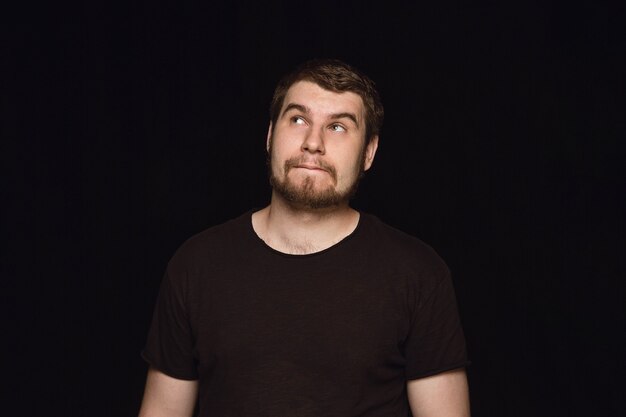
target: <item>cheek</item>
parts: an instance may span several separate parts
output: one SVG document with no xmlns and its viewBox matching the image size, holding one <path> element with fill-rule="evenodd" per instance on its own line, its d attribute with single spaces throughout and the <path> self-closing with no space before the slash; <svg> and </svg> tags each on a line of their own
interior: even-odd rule
<svg viewBox="0 0 626 417">
<path fill-rule="evenodd" d="M 298 144 L 296 142 L 298 141 L 277 141 L 272 144 L 272 151 L 274 160 L 278 162 L 284 163 L 286 160 L 299 157 L 301 152 Z"/>
<path fill-rule="evenodd" d="M 347 170 L 360 172 L 364 165 L 364 159 L 365 155 L 361 149 L 356 149 L 351 152 L 343 159 L 344 165 Z"/>
<path fill-rule="evenodd" d="M 279 146 L 278 147 L 274 143 L 270 149 L 269 157 L 270 167 L 274 175 L 279 177 L 285 175 L 285 162 L 294 155 L 289 155 L 287 151 Z"/>
<path fill-rule="evenodd" d="M 274 154 L 276 158 L 284 157 L 289 152 L 290 148 L 290 141 L 285 140 L 278 137 L 274 137 L 271 142 L 271 150 Z"/>
<path fill-rule="evenodd" d="M 284 165 L 277 156 L 276 150 L 274 148 L 270 153 L 269 157 L 270 167 L 274 175 L 282 175 L 283 171 L 283 165 Z"/>
</svg>

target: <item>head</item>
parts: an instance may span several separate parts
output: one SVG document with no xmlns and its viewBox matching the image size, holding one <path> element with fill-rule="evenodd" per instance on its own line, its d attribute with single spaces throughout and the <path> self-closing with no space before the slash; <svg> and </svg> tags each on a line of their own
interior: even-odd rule
<svg viewBox="0 0 626 417">
<path fill-rule="evenodd" d="M 378 93 L 372 80 L 351 66 L 339 60 L 331 59 L 318 59 L 305 62 L 280 80 L 275 89 L 270 107 L 270 121 L 275 125 L 283 106 L 285 97 L 291 86 L 300 81 L 309 81 L 316 84 L 322 88 L 336 93 L 351 92 L 361 97 L 365 112 L 365 141 L 367 145 L 373 138 L 379 136 L 384 116 L 384 110 Z"/>
<path fill-rule="evenodd" d="M 370 168 L 378 145 L 378 135 L 383 115 L 383 109 L 373 84 L 369 79 L 343 62 L 327 61 L 309 61 L 280 81 L 275 91 L 271 107 L 271 120 L 267 141 L 270 181 L 275 195 L 293 206 L 311 209 L 327 208 L 344 204 L 353 196 L 364 171 Z"/>
</svg>

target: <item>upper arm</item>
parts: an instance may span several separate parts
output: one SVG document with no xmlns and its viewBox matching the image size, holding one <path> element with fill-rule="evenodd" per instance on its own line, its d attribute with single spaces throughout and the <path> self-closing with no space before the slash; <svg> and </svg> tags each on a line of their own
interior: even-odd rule
<svg viewBox="0 0 626 417">
<path fill-rule="evenodd" d="M 463 368 L 446 372 L 423 378 L 408 381 L 407 386 L 408 397 L 413 416 L 418 417 L 429 417 L 433 416 L 442 417 L 469 417 L 470 413 L 468 387 L 466 374 Z"/>
<path fill-rule="evenodd" d="M 151 367 L 148 372 L 145 390 L 140 412 L 138 417 L 159 417 L 163 416 L 174 417 L 191 417 L 194 411 L 197 395 L 197 381 L 193 380 L 182 380 L 171 377 Z"/>
</svg>

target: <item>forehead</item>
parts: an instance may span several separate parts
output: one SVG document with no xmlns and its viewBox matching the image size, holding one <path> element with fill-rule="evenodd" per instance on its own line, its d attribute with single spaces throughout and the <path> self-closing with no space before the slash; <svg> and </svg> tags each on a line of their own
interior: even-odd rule
<svg viewBox="0 0 626 417">
<path fill-rule="evenodd" d="M 364 113 L 364 107 L 362 99 L 358 94 L 351 92 L 336 92 L 327 90 L 312 82 L 308 81 L 300 81 L 293 84 L 288 90 L 285 96 L 282 107 L 281 112 L 290 104 L 299 104 L 309 108 L 312 112 L 322 114 L 328 114 L 351 113 L 355 114 L 359 120 L 363 119 Z"/>
</svg>

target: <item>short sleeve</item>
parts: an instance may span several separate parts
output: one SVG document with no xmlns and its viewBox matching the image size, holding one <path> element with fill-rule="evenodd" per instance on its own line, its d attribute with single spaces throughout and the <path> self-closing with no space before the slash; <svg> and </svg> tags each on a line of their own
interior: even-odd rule
<svg viewBox="0 0 626 417">
<path fill-rule="evenodd" d="M 406 379 L 416 379 L 467 366 L 469 362 L 467 357 L 465 340 L 458 312 L 454 290 L 448 269 L 445 265 L 436 269 L 437 279 L 430 290 L 425 291 L 415 296 L 416 304 L 414 310 L 408 337 L 405 344 L 405 353 L 407 362 Z"/>
<path fill-rule="evenodd" d="M 145 348 L 142 352 L 142 357 L 152 366 L 164 373 L 175 378 L 189 380 L 194 380 L 198 378 L 197 367 L 193 352 L 194 344 L 186 303 L 186 295 L 184 273 L 174 271 L 170 264 L 162 282 Z"/>
</svg>

